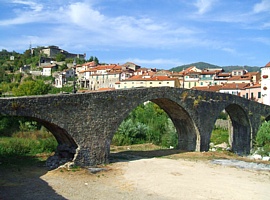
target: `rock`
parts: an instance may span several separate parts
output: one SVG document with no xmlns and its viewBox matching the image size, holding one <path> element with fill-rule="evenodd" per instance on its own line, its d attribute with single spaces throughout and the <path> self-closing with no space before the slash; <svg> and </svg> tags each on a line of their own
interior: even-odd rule
<svg viewBox="0 0 270 200">
<path fill-rule="evenodd" d="M 254 154 L 253 156 L 252 154 L 252 158 L 256 160 L 258 160 L 262 159 L 262 156 L 258 154 Z"/>
<path fill-rule="evenodd" d="M 217 149 L 213 147 L 212 149 L 211 147 L 211 151 L 215 152 L 216 150 Z"/>
<path fill-rule="evenodd" d="M 224 150 L 228 148 L 228 144 L 224 142 L 223 143 L 216 145 L 215 144 L 215 148 L 220 148 Z"/>
</svg>

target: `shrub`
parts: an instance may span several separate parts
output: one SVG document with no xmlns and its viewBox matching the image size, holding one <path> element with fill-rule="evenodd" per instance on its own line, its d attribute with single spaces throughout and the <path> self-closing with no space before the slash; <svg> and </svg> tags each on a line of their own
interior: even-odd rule
<svg viewBox="0 0 270 200">
<path fill-rule="evenodd" d="M 220 144 L 226 142 L 224 143 L 228 143 L 229 133 L 228 135 L 228 130 L 227 130 L 220 128 L 215 128 L 212 132 L 211 139 L 210 137 L 210 142 L 214 143 L 215 144 Z"/>
<path fill-rule="evenodd" d="M 270 121 L 267 122 L 265 121 L 260 128 L 257 134 L 256 139 L 256 145 L 257 147 L 261 147 L 262 149 L 261 155 L 262 154 L 266 154 L 270 152 Z"/>
</svg>

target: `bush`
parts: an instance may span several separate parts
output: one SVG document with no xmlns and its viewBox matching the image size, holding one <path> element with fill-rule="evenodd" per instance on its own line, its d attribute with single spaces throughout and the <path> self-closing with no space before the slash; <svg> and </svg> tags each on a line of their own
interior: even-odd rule
<svg viewBox="0 0 270 200">
<path fill-rule="evenodd" d="M 214 143 L 215 144 L 220 144 L 226 142 L 224 143 L 228 143 L 229 133 L 228 135 L 228 130 L 227 130 L 220 128 L 215 128 L 212 132 L 211 139 L 210 137 L 210 142 Z"/>
<path fill-rule="evenodd" d="M 261 149 L 261 154 L 268 154 L 270 151 L 270 121 L 267 122 L 265 121 L 260 128 L 257 134 L 256 139 L 256 145 L 257 147 L 261 147 L 262 151 Z"/>
<path fill-rule="evenodd" d="M 33 137 L 29 135 L 27 135 L 31 138 L 6 137 L 4 137 L 0 138 L 0 156 L 5 156 L 26 155 L 35 155 L 39 153 L 49 152 L 53 152 L 55 151 L 58 144 L 55 138 L 52 136 L 41 139 L 32 139 Z"/>
</svg>

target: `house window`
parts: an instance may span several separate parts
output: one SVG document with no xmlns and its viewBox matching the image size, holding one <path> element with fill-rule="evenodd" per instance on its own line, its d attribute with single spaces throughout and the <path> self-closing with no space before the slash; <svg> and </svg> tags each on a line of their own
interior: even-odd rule
<svg viewBox="0 0 270 200">
<path fill-rule="evenodd" d="M 131 83 L 134 84 L 134 82 Z"/>
<path fill-rule="evenodd" d="M 152 82 L 149 83 L 152 84 Z"/>
<path fill-rule="evenodd" d="M 254 97 L 253 92 L 251 92 L 251 99 L 255 98 Z"/>
<path fill-rule="evenodd" d="M 169 82 L 166 83 L 169 84 Z"/>
<path fill-rule="evenodd" d="M 202 87 L 203 83 L 203 82 L 201 82 L 200 84 Z"/>
<path fill-rule="evenodd" d="M 258 92 L 258 98 L 261 98 L 261 92 Z"/>
<path fill-rule="evenodd" d="M 158 83 L 161 84 L 161 82 Z"/>
<path fill-rule="evenodd" d="M 246 95 L 247 100 L 249 96 L 247 92 Z"/>
</svg>

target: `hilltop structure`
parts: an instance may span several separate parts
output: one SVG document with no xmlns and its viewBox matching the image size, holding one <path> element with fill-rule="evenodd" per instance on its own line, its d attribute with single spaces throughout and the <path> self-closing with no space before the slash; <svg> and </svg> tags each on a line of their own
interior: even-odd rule
<svg viewBox="0 0 270 200">
<path fill-rule="evenodd" d="M 45 47 L 41 48 L 41 53 L 45 54 L 47 57 L 48 58 L 55 58 L 57 54 L 61 53 L 61 54 L 65 55 L 66 58 L 76 58 L 83 59 L 85 58 L 85 54 L 78 54 L 70 53 L 62 49 L 61 49 L 57 46 L 47 46 L 49 47 Z"/>
</svg>

